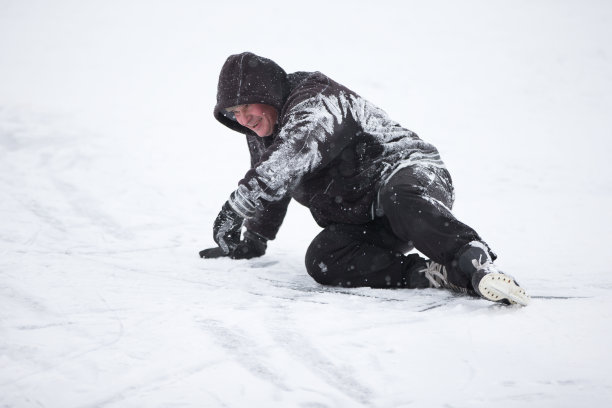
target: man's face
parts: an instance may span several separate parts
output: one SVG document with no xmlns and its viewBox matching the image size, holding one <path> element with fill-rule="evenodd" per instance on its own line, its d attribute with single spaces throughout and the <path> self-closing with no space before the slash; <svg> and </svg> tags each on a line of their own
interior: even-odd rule
<svg viewBox="0 0 612 408">
<path fill-rule="evenodd" d="M 239 124 L 252 130 L 260 137 L 271 136 L 274 130 L 274 126 L 278 118 L 278 114 L 275 108 L 269 105 L 263 104 L 246 104 L 228 108 L 225 110 L 232 112 Z"/>
</svg>

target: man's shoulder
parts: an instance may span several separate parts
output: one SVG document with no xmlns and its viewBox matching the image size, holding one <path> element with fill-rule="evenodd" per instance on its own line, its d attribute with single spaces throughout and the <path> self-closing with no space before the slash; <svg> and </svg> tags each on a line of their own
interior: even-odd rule
<svg viewBox="0 0 612 408">
<path fill-rule="evenodd" d="M 289 89 L 289 95 L 293 96 L 297 94 L 302 94 L 314 91 L 319 92 L 332 80 L 320 72 L 305 72 L 301 71 L 299 72 L 295 72 L 288 75 Z"/>
<path fill-rule="evenodd" d="M 286 76 L 288 81 L 290 90 L 292 91 L 300 86 L 303 82 L 308 80 L 320 73 L 318 72 L 313 72 L 300 71 L 296 72 L 290 73 Z"/>
<path fill-rule="evenodd" d="M 296 72 L 288 75 L 290 86 L 290 91 L 286 102 L 285 109 L 290 108 L 310 99 L 316 99 L 322 96 L 338 95 L 342 93 L 347 94 L 355 94 L 351 91 L 321 72 Z"/>
</svg>

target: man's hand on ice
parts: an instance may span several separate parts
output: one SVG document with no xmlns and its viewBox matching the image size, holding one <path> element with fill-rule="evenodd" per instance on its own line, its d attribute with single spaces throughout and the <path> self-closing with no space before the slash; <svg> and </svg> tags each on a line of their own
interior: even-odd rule
<svg viewBox="0 0 612 408">
<path fill-rule="evenodd" d="M 226 257 L 230 256 L 224 252 L 223 251 L 220 247 L 213 247 L 215 248 L 211 248 L 205 249 L 199 252 L 199 255 L 201 258 L 210 259 L 222 257 Z"/>
<path fill-rule="evenodd" d="M 237 247 L 240 242 L 241 230 L 244 219 L 232 208 L 228 200 L 223 206 L 213 224 L 213 236 L 214 240 L 219 246 L 223 253 L 227 255 L 231 253 Z"/>
<path fill-rule="evenodd" d="M 267 239 L 263 237 L 258 234 L 246 230 L 244 234 L 244 239 L 240 242 L 231 255 L 230 255 L 232 259 L 248 259 L 261 256 L 265 254 L 267 247 Z"/>
<path fill-rule="evenodd" d="M 234 249 L 227 253 L 220 247 L 211 248 L 200 251 L 199 254 L 201 258 L 209 259 L 223 257 L 229 257 L 233 259 L 250 259 L 264 255 L 267 248 L 267 239 L 257 234 L 251 232 L 247 230 L 244 234 L 244 239 L 237 244 Z"/>
</svg>

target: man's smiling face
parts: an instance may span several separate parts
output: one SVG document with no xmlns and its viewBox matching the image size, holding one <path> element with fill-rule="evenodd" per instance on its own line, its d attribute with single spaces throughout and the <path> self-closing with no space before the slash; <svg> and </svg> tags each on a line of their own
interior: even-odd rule
<svg viewBox="0 0 612 408">
<path fill-rule="evenodd" d="M 278 118 L 278 114 L 275 108 L 269 105 L 263 104 L 246 104 L 227 108 L 226 110 L 233 113 L 237 122 L 241 125 L 250 129 L 256 133 L 260 137 L 271 136 L 274 130 L 274 126 Z"/>
</svg>

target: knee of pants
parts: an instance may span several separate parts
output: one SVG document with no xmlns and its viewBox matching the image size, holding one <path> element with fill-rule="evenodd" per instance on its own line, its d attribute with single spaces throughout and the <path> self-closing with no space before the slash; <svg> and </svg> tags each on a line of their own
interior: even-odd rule
<svg viewBox="0 0 612 408">
<path fill-rule="evenodd" d="M 333 226 L 324 230 L 313 240 L 306 253 L 305 260 L 307 272 L 314 280 L 323 285 L 340 286 L 371 286 L 382 287 L 386 276 L 401 274 L 402 266 L 402 253 L 389 247 L 385 248 L 375 244 L 384 234 L 374 233 L 370 234 L 364 229 L 349 227 L 335 229 Z M 363 231 L 354 235 L 350 232 Z"/>
<path fill-rule="evenodd" d="M 356 249 L 362 244 L 353 234 L 358 228 L 347 226 L 332 225 L 326 228 L 316 236 L 306 251 L 305 262 L 308 274 L 317 282 L 324 285 L 339 285 L 347 280 L 354 272 L 353 262 L 356 254 Z"/>
<path fill-rule="evenodd" d="M 305 261 L 307 273 L 317 282 L 324 285 L 333 285 L 335 280 L 336 273 L 334 273 L 334 265 L 331 261 L 334 259 L 333 249 L 329 248 L 320 238 L 321 234 L 315 238 L 306 251 Z"/>
</svg>

